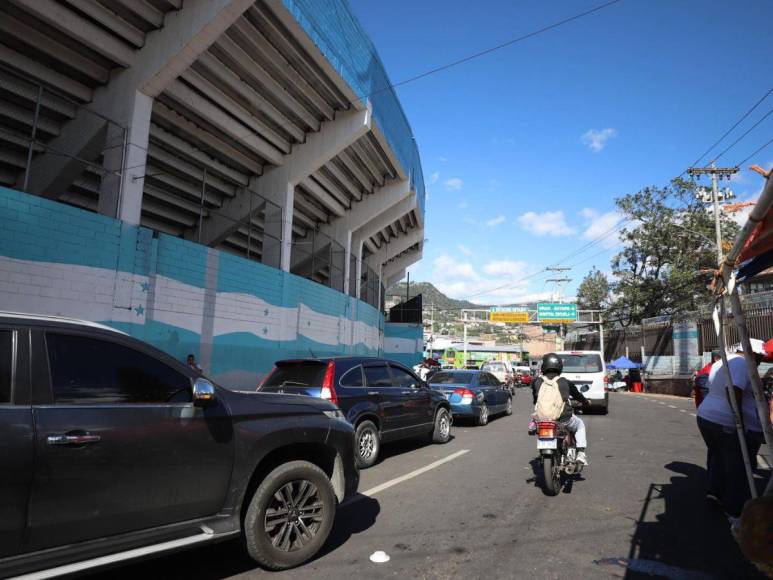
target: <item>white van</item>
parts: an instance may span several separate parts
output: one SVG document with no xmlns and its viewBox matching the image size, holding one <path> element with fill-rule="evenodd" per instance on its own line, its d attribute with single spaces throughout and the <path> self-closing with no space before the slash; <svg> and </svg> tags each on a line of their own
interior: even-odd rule
<svg viewBox="0 0 773 580">
<path fill-rule="evenodd" d="M 572 381 L 583 395 L 590 400 L 593 409 L 598 409 L 603 415 L 608 413 L 608 396 L 606 370 L 601 351 L 563 351 L 555 353 L 562 359 L 563 365 L 562 376 Z"/>
</svg>

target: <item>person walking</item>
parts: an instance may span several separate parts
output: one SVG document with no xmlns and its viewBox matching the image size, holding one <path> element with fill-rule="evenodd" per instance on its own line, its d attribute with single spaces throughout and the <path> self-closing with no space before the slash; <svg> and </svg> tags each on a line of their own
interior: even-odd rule
<svg viewBox="0 0 773 580">
<path fill-rule="evenodd" d="M 708 490 L 706 494 L 707 500 L 719 504 L 733 521 L 740 517 L 744 504 L 751 496 L 745 473 L 745 468 L 735 424 L 735 418 L 728 396 L 728 375 L 722 360 L 711 365 L 708 382 L 708 393 L 698 408 L 697 419 L 698 426 L 707 448 Z M 761 422 L 757 412 L 749 374 L 741 347 L 737 346 L 726 358 L 732 381 L 732 394 L 741 413 L 741 421 L 750 458 L 754 464 L 763 439 Z M 769 357 L 763 342 L 757 339 L 751 339 L 753 352 L 758 365 Z"/>
</svg>

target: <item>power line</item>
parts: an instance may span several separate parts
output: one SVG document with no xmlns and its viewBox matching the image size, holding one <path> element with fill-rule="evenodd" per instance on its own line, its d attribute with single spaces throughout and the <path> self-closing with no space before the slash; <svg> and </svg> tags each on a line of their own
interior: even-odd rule
<svg viewBox="0 0 773 580">
<path fill-rule="evenodd" d="M 416 81 L 460 65 L 507 47 L 516 44 L 590 15 L 622 1 L 623 0 L 611 0 L 593 8 L 560 20 L 536 30 L 497 45 L 437 67 L 395 83 L 388 84 L 352 101 L 348 102 L 346 106 L 351 107 L 357 102 L 366 101 L 375 95 Z M 236 136 L 237 140 L 252 135 L 260 135 L 253 131 L 247 131 L 244 135 Z M 276 128 L 283 128 L 294 124 L 293 121 L 281 124 L 274 124 Z M 144 166 L 144 163 L 124 169 L 126 171 Z M 148 151 L 145 147 L 133 144 L 134 147 Z"/>
<path fill-rule="evenodd" d="M 429 70 L 399 82 L 395 83 L 371 93 L 368 97 L 383 91 L 404 85 L 459 65 L 481 57 L 504 48 L 523 41 L 566 24 L 597 12 L 621 1 L 622 0 L 612 0 L 585 11 L 563 19 L 534 31 L 495 46 Z"/>
<path fill-rule="evenodd" d="M 769 116 L 773 113 L 773 109 L 771 109 L 753 125 L 739 137 L 730 145 L 714 158 L 711 163 L 715 162 L 732 148 L 745 137 L 760 124 Z"/>
<path fill-rule="evenodd" d="M 736 165 L 740 166 L 744 164 L 757 154 L 772 144 L 773 144 L 773 139 L 771 139 L 753 152 L 747 157 Z"/>
<path fill-rule="evenodd" d="M 773 92 L 773 86 L 745 113 L 713 144 L 697 159 L 689 166 L 697 166 L 706 155 L 718 145 L 742 122 Z M 684 175 L 684 171 L 680 176 Z"/>
</svg>

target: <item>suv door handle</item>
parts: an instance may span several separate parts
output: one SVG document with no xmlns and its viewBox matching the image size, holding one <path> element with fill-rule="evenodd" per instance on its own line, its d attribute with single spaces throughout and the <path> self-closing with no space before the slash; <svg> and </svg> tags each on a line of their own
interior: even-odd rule
<svg viewBox="0 0 773 580">
<path fill-rule="evenodd" d="M 368 390 L 367 395 L 372 396 L 378 395 L 381 393 L 377 391 L 369 391 Z"/>
<path fill-rule="evenodd" d="M 414 390 L 410 389 L 406 390 L 401 391 L 401 394 L 406 395 L 413 394 L 414 392 Z"/>
<path fill-rule="evenodd" d="M 102 440 L 99 435 L 87 434 L 70 435 L 64 434 L 59 435 L 49 435 L 46 442 L 50 445 L 76 445 L 96 443 Z"/>
</svg>

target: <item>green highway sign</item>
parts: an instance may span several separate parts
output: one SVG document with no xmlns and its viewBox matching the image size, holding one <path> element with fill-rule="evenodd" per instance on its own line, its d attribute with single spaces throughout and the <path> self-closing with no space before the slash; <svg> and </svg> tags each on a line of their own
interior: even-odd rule
<svg viewBox="0 0 773 580">
<path fill-rule="evenodd" d="M 576 303 L 541 303 L 537 305 L 537 316 L 539 322 L 545 322 L 554 324 L 559 323 L 572 323 L 577 321 L 577 307 Z"/>
</svg>

